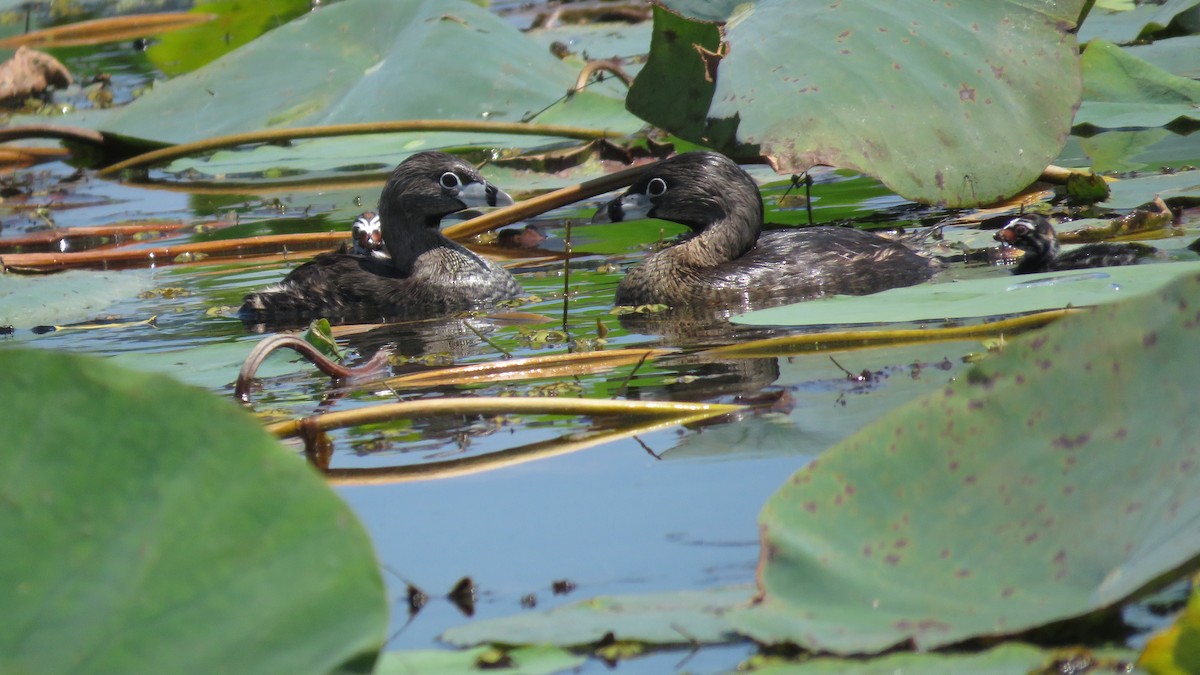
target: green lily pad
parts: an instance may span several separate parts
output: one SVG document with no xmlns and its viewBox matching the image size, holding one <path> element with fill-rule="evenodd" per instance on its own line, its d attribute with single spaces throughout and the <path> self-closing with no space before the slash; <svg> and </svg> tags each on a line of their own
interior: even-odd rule
<svg viewBox="0 0 1200 675">
<path fill-rule="evenodd" d="M 220 135 L 296 126 L 408 119 L 494 120 L 516 121 L 556 102 L 572 86 L 578 73 L 496 16 L 468 1 L 392 2 L 388 0 L 363 0 L 333 4 L 282 26 L 198 70 L 162 84 L 104 121 L 102 129 L 117 135 L 177 144 Z M 589 106 L 609 98 L 586 90 L 558 106 L 578 124 L 586 124 Z M 641 125 L 624 111 L 603 116 L 613 127 Z"/>
<path fill-rule="evenodd" d="M 839 296 L 756 311 L 734 317 L 736 323 L 753 325 L 805 326 L 935 321 L 1005 315 L 1071 307 L 1079 307 L 1113 302 L 1158 289 L 1180 276 L 1200 269 L 1200 262 L 1170 262 L 1086 270 L 1020 275 L 1000 275 L 983 279 L 936 283 L 893 289 L 866 296 Z"/>
<path fill-rule="evenodd" d="M 119 272 L 69 271 L 47 276 L 23 276 L 11 274 L 0 274 L 0 325 L 10 325 L 18 329 L 29 328 L 39 325 L 62 325 L 96 317 L 117 302 L 136 297 L 138 293 L 150 289 L 155 283 L 154 272 L 147 270 L 132 270 Z"/>
<path fill-rule="evenodd" d="M 1162 168 L 1180 169 L 1200 165 L 1200 134 L 1181 135 L 1162 128 L 1106 131 L 1092 136 L 1077 139 L 1074 144 L 1079 152 L 1086 156 L 1087 160 L 1080 162 L 1078 166 L 1089 166 L 1097 173 L 1144 171 L 1152 171 Z"/>
<path fill-rule="evenodd" d="M 1110 183 L 1110 197 L 1099 206 L 1116 209 L 1132 209 L 1150 202 L 1157 196 L 1165 200 L 1171 200 L 1184 203 L 1200 203 L 1200 171 L 1192 170 L 1170 174 L 1142 176 L 1136 178 L 1124 179 Z"/>
<path fill-rule="evenodd" d="M 731 586 L 701 591 L 684 591 L 626 596 L 599 597 L 544 611 L 470 623 L 447 630 L 440 638 L 451 645 L 469 646 L 487 643 L 508 644 L 546 644 L 565 647 L 589 644 L 599 641 L 609 633 L 618 641 L 635 641 L 656 644 L 718 643 L 736 639 L 724 617 L 725 613 L 748 600 L 754 590 L 748 586 Z"/>
<path fill-rule="evenodd" d="M 1066 655 L 1018 643 L 1008 643 L 977 653 L 942 654 L 938 653 L 898 653 L 872 659 L 846 659 L 821 657 L 797 663 L 767 658 L 763 664 L 752 669 L 755 675 L 892 675 L 906 673 L 920 673 L 924 675 L 958 675 L 965 672 L 974 675 L 1012 675 L 1016 673 L 1040 672 L 1053 661 Z M 1132 663 L 1136 654 L 1126 651 L 1106 651 L 1098 653 L 1088 652 L 1088 674 L 1097 675 L 1104 673 L 1125 673 L 1130 672 L 1117 666 Z M 1112 664 L 1110 668 L 1102 667 L 1105 662 Z"/>
<path fill-rule="evenodd" d="M 1200 60 L 1194 56 L 1200 51 L 1200 35 L 1190 35 L 1160 40 L 1149 44 L 1124 47 L 1127 53 L 1148 62 L 1165 71 L 1178 76 L 1195 79 L 1200 77 Z"/>
<path fill-rule="evenodd" d="M 1088 43 L 1081 59 L 1081 67 L 1084 81 L 1083 100 L 1075 117 L 1075 124 L 1106 128 L 1139 128 L 1164 126 L 1181 118 L 1200 122 L 1200 82 L 1170 74 L 1148 62 L 1126 52 L 1113 43 L 1097 39 Z"/>
<path fill-rule="evenodd" d="M 1011 634 L 1109 607 L 1200 554 L 1200 399 L 1195 390 L 1200 361 L 1192 358 L 1199 329 L 1200 276 L 1193 271 L 1159 292 L 1069 318 L 1018 339 L 942 391 L 909 403 L 874 423 L 792 476 L 768 501 L 759 519 L 763 542 L 758 575 L 762 602 L 728 616 L 740 631 L 764 643 L 794 642 L 808 649 L 838 653 L 873 652 L 910 641 L 921 650 L 979 637 Z"/>
<path fill-rule="evenodd" d="M 129 372 L 96 358 L 34 350 L 0 349 L 0 367 L 6 378 L 0 400 L 7 421 L 0 450 L 0 539 L 14 544 L 0 559 L 0 670 L 7 672 L 169 672 L 326 673 L 351 662 L 370 663 L 385 638 L 387 607 L 382 581 L 367 535 L 349 510 L 307 465 L 290 454 L 234 404 L 161 376 Z"/>
<path fill-rule="evenodd" d="M 395 652 L 387 652 L 381 655 L 374 671 L 374 675 L 406 675 L 416 673 L 434 674 L 439 673 L 487 673 L 499 670 L 507 675 L 538 675 L 564 672 L 578 668 L 584 664 L 585 658 L 557 648 L 542 646 L 532 646 L 503 651 L 489 647 L 457 651 L 435 650 L 419 650 Z"/>
<path fill-rule="evenodd" d="M 885 12 L 876 1 L 854 0 L 817 5 L 774 0 L 740 3 L 721 34 L 721 49 L 713 49 L 697 31 L 682 31 L 676 18 L 661 40 L 674 43 L 674 49 L 654 50 L 629 97 L 633 112 L 686 138 L 738 156 L 763 154 L 778 170 L 797 172 L 819 163 L 857 169 L 880 178 L 890 188 L 908 199 L 952 205 L 970 205 L 999 200 L 1029 185 L 1064 144 L 1079 93 L 1078 60 L 1074 36 L 1067 32 L 1083 6 L 1083 1 L 966 3 L 949 5 L 910 1 L 889 3 Z M 684 106 L 678 99 L 687 86 L 701 102 Z M 670 2 L 671 8 L 693 9 L 697 3 Z M 649 93 L 643 98 L 633 96 L 640 85 Z M 736 124 L 736 142 L 727 132 Z M 711 54 L 701 60 L 699 49 Z"/>
<path fill-rule="evenodd" d="M 1103 11 L 1098 7 L 1091 12 L 1081 26 L 1079 32 L 1080 42 L 1086 42 L 1095 38 L 1100 38 L 1123 44 L 1135 41 L 1139 38 L 1162 30 L 1179 14 L 1200 4 L 1200 0 L 1167 0 L 1162 3 L 1144 3 L 1129 11 Z"/>
</svg>

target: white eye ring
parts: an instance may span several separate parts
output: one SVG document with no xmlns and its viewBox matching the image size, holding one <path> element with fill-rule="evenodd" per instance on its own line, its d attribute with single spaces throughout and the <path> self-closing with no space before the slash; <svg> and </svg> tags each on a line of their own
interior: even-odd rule
<svg viewBox="0 0 1200 675">
<path fill-rule="evenodd" d="M 653 198 L 659 197 L 667 191 L 667 185 L 663 179 L 656 177 L 649 181 L 646 188 L 646 196 Z"/>
<path fill-rule="evenodd" d="M 445 189 L 456 189 L 462 186 L 461 180 L 457 174 L 451 171 L 443 173 L 440 179 L 440 185 Z"/>
</svg>

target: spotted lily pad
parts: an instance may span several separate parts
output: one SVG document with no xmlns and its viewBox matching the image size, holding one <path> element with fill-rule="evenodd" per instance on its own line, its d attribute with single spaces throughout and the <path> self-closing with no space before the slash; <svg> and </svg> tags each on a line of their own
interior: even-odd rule
<svg viewBox="0 0 1200 675">
<path fill-rule="evenodd" d="M 847 653 L 875 652 L 910 641 L 923 650 L 975 637 L 1008 634 L 1111 607 L 1200 553 L 1200 395 L 1196 390 L 1200 360 L 1193 358 L 1200 329 L 1200 275 L 1193 272 L 1157 292 L 1129 302 L 1102 306 L 1013 341 L 1000 355 L 982 361 L 957 382 L 900 408 L 862 430 L 792 476 L 768 502 L 761 515 L 760 603 L 729 617 L 739 630 L 763 642 L 794 642 L 813 650 Z"/>
<path fill-rule="evenodd" d="M 1183 274 L 1200 270 L 1199 262 L 1173 262 L 1084 270 L 1020 275 L 998 274 L 989 278 L 960 281 L 945 281 L 889 290 L 866 296 L 840 296 L 761 310 L 735 317 L 735 322 L 752 325 L 817 326 L 823 325 L 937 321 L 961 318 L 976 318 L 1091 305 L 1114 302 L 1157 289 Z"/>
<path fill-rule="evenodd" d="M 654 36 L 650 60 L 638 77 L 628 102 L 635 113 L 684 137 L 737 155 L 764 155 L 781 171 L 799 171 L 819 163 L 857 169 L 880 178 L 890 188 L 910 199 L 954 205 L 980 204 L 1013 194 L 1033 181 L 1065 142 L 1079 93 L 1078 58 L 1074 35 L 1069 30 L 1084 4 L 1082 0 L 1032 2 L 934 3 L 912 0 L 882 4 L 867 0 L 815 3 L 768 0 L 712 3 L 677 0 L 666 5 L 707 20 L 738 7 L 727 19 L 717 47 L 703 31 L 680 28 L 678 19 Z M 698 102 L 685 105 L 680 100 L 689 88 Z M 649 91 L 645 97 L 634 97 L 638 86 Z"/>
<path fill-rule="evenodd" d="M 350 511 L 304 462 L 285 450 L 248 415 L 230 402 L 162 376 L 130 372 L 97 358 L 9 348 L 0 350 L 0 370 L 6 374 L 0 402 L 6 420 L 0 451 L 0 540 L 10 544 L 0 559 L 0 672 L 149 672 L 328 673 L 348 664 L 371 664 L 385 637 L 387 609 L 382 579 L 366 533 Z"/>
</svg>

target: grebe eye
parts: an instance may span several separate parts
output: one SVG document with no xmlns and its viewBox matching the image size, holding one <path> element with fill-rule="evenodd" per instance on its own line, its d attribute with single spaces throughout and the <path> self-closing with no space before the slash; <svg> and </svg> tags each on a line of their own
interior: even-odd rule
<svg viewBox="0 0 1200 675">
<path fill-rule="evenodd" d="M 664 180 L 658 177 L 651 179 L 647 185 L 646 192 L 646 196 L 653 198 L 663 195 L 667 191 L 667 186 Z"/>
<path fill-rule="evenodd" d="M 451 171 L 443 173 L 440 179 L 440 185 L 446 189 L 455 189 L 460 188 L 462 184 L 461 180 L 457 174 Z"/>
</svg>

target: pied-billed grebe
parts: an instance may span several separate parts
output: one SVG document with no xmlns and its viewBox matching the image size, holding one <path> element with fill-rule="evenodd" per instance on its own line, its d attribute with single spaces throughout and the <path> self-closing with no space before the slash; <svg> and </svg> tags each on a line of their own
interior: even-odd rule
<svg viewBox="0 0 1200 675">
<path fill-rule="evenodd" d="M 376 213 L 368 211 L 363 213 L 353 222 L 351 230 L 352 236 L 352 245 L 349 251 L 350 254 L 387 258 L 388 254 L 384 246 L 381 223 L 379 217 Z"/>
<path fill-rule="evenodd" d="M 762 232 L 764 211 L 757 184 L 744 170 L 723 155 L 711 152 L 688 152 L 652 165 L 623 195 L 599 209 L 592 222 L 615 222 L 649 216 L 686 225 L 694 232 L 688 238 L 654 254 L 630 271 L 619 284 L 615 300 L 618 305 L 666 304 L 672 306 L 746 309 L 837 294 L 859 295 L 915 284 L 930 278 L 941 266 L 898 242 L 858 229 L 825 226 Z"/>
<path fill-rule="evenodd" d="M 1156 255 L 1157 250 L 1150 246 L 1134 243 L 1095 243 L 1061 254 L 1056 233 L 1049 219 L 1041 215 L 1027 215 L 1012 220 L 994 235 L 994 239 L 1023 251 L 1020 261 L 1012 271 L 1016 274 L 1020 274 L 1126 265 L 1133 264 Z"/>
<path fill-rule="evenodd" d="M 522 295 L 522 288 L 507 270 L 444 237 L 438 229 L 442 217 L 469 207 L 511 205 L 511 197 L 486 181 L 469 163 L 443 152 L 424 152 L 409 157 L 394 170 L 380 195 L 379 210 L 383 242 L 391 258 L 325 252 L 292 271 L 279 285 L 248 295 L 238 313 L 247 323 L 286 324 L 322 317 L 334 320 L 376 320 L 386 318 L 415 318 L 479 307 Z"/>
</svg>

